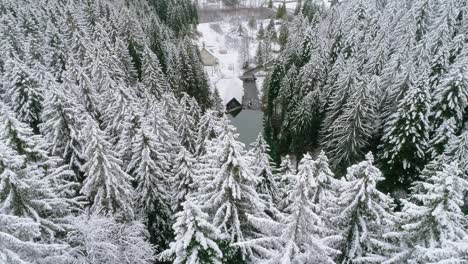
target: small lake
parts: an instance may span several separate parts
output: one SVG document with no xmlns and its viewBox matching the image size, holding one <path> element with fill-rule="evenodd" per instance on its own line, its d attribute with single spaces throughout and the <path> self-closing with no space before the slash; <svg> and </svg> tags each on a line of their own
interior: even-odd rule
<svg viewBox="0 0 468 264">
<path fill-rule="evenodd" d="M 259 133 L 263 132 L 263 112 L 256 110 L 245 109 L 238 114 L 234 117 L 230 115 L 229 116 L 232 125 L 236 127 L 239 136 L 238 140 L 246 145 L 248 150 L 250 143 L 255 141 Z"/>
</svg>

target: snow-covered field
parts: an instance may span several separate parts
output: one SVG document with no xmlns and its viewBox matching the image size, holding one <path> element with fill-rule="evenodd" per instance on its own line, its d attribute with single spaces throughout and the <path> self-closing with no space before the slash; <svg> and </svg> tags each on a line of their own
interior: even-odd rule
<svg viewBox="0 0 468 264">
<path fill-rule="evenodd" d="M 218 89 L 219 93 L 225 104 L 231 99 L 234 94 L 236 98 L 240 97 L 240 103 L 243 95 L 242 81 L 238 77 L 243 74 L 240 59 L 240 50 L 242 37 L 239 36 L 238 29 L 239 25 L 237 23 L 221 22 L 214 22 L 212 23 L 203 23 L 199 25 L 197 29 L 200 34 L 198 41 L 200 48 L 204 47 L 214 55 L 219 60 L 219 65 L 212 67 L 205 67 L 210 80 L 212 89 Z M 255 39 L 249 41 L 250 55 L 253 57 L 258 44 Z M 242 23 L 243 27 L 247 30 L 246 34 L 255 34 L 247 27 L 246 23 Z"/>
<path fill-rule="evenodd" d="M 201 49 L 204 47 L 218 59 L 219 65 L 212 67 L 204 67 L 209 77 L 212 89 L 218 89 L 219 93 L 225 104 L 233 97 L 240 98 L 240 103 L 243 95 L 243 84 L 239 77 L 243 74 L 242 63 L 242 57 L 248 55 L 251 62 L 253 62 L 258 45 L 257 34 L 257 30 L 262 22 L 265 29 L 268 24 L 269 20 L 259 20 L 257 23 L 257 29 L 248 28 L 248 21 L 232 21 L 205 23 L 199 24 L 197 29 L 199 36 L 197 43 Z M 261 89 L 261 82 L 265 79 L 259 76 L 258 80 L 257 87 Z M 242 25 L 243 31 L 243 36 L 239 35 L 239 26 Z M 248 37 L 248 48 L 246 45 L 245 37 Z"/>
</svg>

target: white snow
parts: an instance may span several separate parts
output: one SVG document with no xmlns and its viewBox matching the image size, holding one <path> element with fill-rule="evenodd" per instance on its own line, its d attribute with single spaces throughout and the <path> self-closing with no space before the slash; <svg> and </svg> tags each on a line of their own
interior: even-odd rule
<svg viewBox="0 0 468 264">
<path fill-rule="evenodd" d="M 218 59 L 219 65 L 215 67 L 204 67 L 209 77 L 212 89 L 217 88 L 224 103 L 226 103 L 235 97 L 242 104 L 243 88 L 243 82 L 239 79 L 243 71 L 240 60 L 241 54 L 241 42 L 242 38 L 239 34 L 237 30 L 239 26 L 239 22 L 227 22 L 222 22 L 202 23 L 198 25 L 197 30 L 200 36 L 197 42 L 200 48 L 204 46 L 209 51 Z M 248 21 L 242 21 L 241 24 L 245 30 L 246 34 L 251 37 L 249 41 L 249 55 L 252 62 L 254 59 L 258 43 L 256 38 L 257 30 L 251 30 L 247 25 Z M 257 29 L 261 23 L 263 23 L 265 28 L 270 20 L 257 20 Z"/>
<path fill-rule="evenodd" d="M 240 103 L 242 102 L 242 98 L 244 93 L 243 84 L 243 82 L 238 78 L 232 78 L 228 79 L 221 79 L 215 84 L 215 88 L 218 89 L 220 95 L 223 101 L 224 105 L 225 105 L 233 98 L 237 99 Z"/>
</svg>

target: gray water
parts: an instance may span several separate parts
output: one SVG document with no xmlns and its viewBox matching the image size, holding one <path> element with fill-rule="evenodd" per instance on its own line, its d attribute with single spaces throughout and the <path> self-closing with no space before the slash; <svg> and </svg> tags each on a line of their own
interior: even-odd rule
<svg viewBox="0 0 468 264">
<path fill-rule="evenodd" d="M 241 111 L 237 116 L 233 117 L 230 114 L 229 116 L 232 125 L 236 127 L 239 136 L 238 140 L 247 145 L 247 149 L 251 143 L 255 141 L 259 133 L 263 132 L 263 112 L 256 110 L 251 110 L 247 109 Z"/>
</svg>

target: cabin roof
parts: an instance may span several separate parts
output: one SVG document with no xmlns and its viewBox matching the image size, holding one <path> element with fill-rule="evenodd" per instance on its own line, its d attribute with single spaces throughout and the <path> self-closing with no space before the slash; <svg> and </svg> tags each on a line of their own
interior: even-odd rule
<svg viewBox="0 0 468 264">
<path fill-rule="evenodd" d="M 228 79 L 223 79 L 219 80 L 216 84 L 216 89 L 218 89 L 219 94 L 222 100 L 224 105 L 227 105 L 229 101 L 230 101 L 234 98 L 240 103 L 242 103 L 242 99 L 244 94 L 243 82 L 240 79 L 236 78 L 232 78 Z"/>
<path fill-rule="evenodd" d="M 218 64 L 218 60 L 214 54 L 212 53 L 204 47 L 203 47 L 200 52 L 201 60 L 203 65 L 206 66 L 214 66 Z"/>
</svg>

